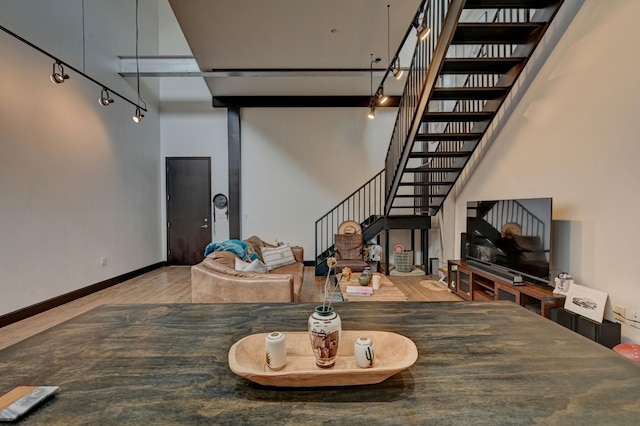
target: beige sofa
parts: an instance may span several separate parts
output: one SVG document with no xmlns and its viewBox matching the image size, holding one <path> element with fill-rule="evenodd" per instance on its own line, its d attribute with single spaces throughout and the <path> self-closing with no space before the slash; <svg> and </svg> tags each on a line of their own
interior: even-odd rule
<svg viewBox="0 0 640 426">
<path fill-rule="evenodd" d="M 224 302 L 299 302 L 304 274 L 304 252 L 302 247 L 295 246 L 291 247 L 296 263 L 282 266 L 265 273 L 246 272 L 234 269 L 237 256 L 232 252 L 222 251 L 211 253 L 200 263 L 191 267 L 192 302 L 197 303 Z M 254 250 L 262 261 L 262 247 L 275 247 L 254 236 L 244 241 Z"/>
</svg>

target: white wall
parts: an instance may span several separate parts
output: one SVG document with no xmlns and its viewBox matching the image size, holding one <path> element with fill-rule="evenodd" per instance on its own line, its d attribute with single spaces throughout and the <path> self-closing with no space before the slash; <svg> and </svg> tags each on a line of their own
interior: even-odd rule
<svg viewBox="0 0 640 426">
<path fill-rule="evenodd" d="M 366 109 L 298 108 L 243 108 L 241 112 L 241 151 L 242 155 L 241 200 L 241 239 L 254 234 L 269 241 L 286 241 L 305 247 L 305 260 L 313 261 L 315 245 L 314 222 L 382 169 L 396 109 L 379 109 L 375 120 L 366 119 Z M 212 192 L 228 194 L 227 109 L 213 109 L 211 95 L 202 78 L 165 78 L 161 80 L 161 112 L 162 162 L 169 156 L 212 156 Z M 159 1 L 160 55 L 192 55 L 168 3 Z M 229 238 L 228 222 L 222 211 L 214 210 L 217 219 L 212 241 L 222 241 Z M 394 230 L 394 236 L 405 237 L 400 240 L 408 246 L 409 236 Z M 164 195 L 165 177 L 163 173 L 161 183 Z M 163 228 L 163 243 L 166 249 L 166 233 Z"/>
<path fill-rule="evenodd" d="M 577 14 L 491 146 L 482 162 L 463 188 L 458 188 L 457 198 L 446 202 L 443 221 L 448 224 L 445 255 L 458 259 L 460 233 L 465 231 L 466 202 L 470 200 L 553 196 L 553 214 L 555 237 L 553 267 L 568 271 L 578 284 L 607 292 L 613 304 L 640 311 L 640 293 L 634 265 L 638 257 L 640 193 L 635 187 L 640 180 L 638 132 L 637 120 L 640 115 L 640 54 L 640 33 L 635 21 L 640 14 L 640 0 L 606 2 L 587 0 L 582 7 L 575 1 L 566 1 L 557 19 L 570 19 L 570 12 Z M 640 342 L 640 330 L 623 325 L 623 339 Z"/>
<path fill-rule="evenodd" d="M 243 237 L 255 234 L 268 241 L 278 240 L 304 246 L 306 260 L 314 260 L 315 251 L 315 221 L 383 169 L 396 111 L 391 108 L 377 111 L 375 120 L 368 120 L 366 108 L 282 108 L 272 109 L 250 108 L 241 110 L 242 160 L 241 205 L 242 213 L 241 232 Z"/>
<path fill-rule="evenodd" d="M 160 85 L 161 101 L 161 116 L 162 164 L 164 165 L 167 157 L 211 157 L 211 180 L 212 196 L 219 193 L 229 195 L 228 183 L 227 110 L 223 108 L 213 108 L 211 93 L 201 77 L 173 77 L 161 79 Z M 178 23 L 167 1 L 159 0 L 159 44 L 160 55 L 176 55 L 191 56 L 192 53 L 181 31 Z M 212 207 L 212 216 L 209 222 L 214 224 L 211 229 L 212 233 L 211 240 L 217 242 L 229 239 L 229 229 L 228 222 L 223 210 Z M 164 200 L 166 197 L 166 174 L 162 173 L 160 183 Z M 162 230 L 163 253 L 166 253 L 167 239 L 165 226 Z M 162 221 L 166 224 L 166 208 L 162 209 Z"/>
<path fill-rule="evenodd" d="M 0 255 L 0 316 L 74 290 L 162 261 L 159 176 L 160 152 L 159 116 L 153 101 L 157 94 L 147 90 L 158 84 L 152 79 L 146 80 L 143 92 L 150 110 L 141 124 L 135 125 L 131 119 L 135 108 L 119 98 L 107 108 L 98 105 L 100 87 L 70 70 L 71 79 L 58 86 L 49 81 L 53 60 L 0 31 L 3 77 L 0 81 Z M 83 47 L 83 17 L 81 0 L 47 1 L 13 1 L 0 3 L 0 24 L 131 99 L 136 99 L 135 87 L 117 75 L 118 55 L 135 55 L 135 5 L 132 1 L 85 2 Z M 157 2 L 141 2 L 140 37 L 141 53 L 157 54 Z M 107 265 L 101 266 L 101 257 L 106 257 Z"/>
</svg>

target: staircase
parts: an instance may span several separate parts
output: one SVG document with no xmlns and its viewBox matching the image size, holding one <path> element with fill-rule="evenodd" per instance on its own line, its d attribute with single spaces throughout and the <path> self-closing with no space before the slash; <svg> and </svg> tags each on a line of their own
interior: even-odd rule
<svg viewBox="0 0 640 426">
<path fill-rule="evenodd" d="M 333 254 L 333 234 L 343 220 L 355 220 L 361 223 L 366 242 L 388 229 L 429 229 L 430 217 L 437 214 L 482 139 L 563 2 L 558 0 L 423 0 L 416 14 L 415 23 L 422 19 L 431 29 L 430 37 L 417 43 L 407 77 L 385 162 L 385 169 L 316 223 L 316 274 L 324 274 L 323 261 Z M 384 258 L 389 259 L 388 237 Z M 428 246 L 423 232 L 423 251 Z"/>
<path fill-rule="evenodd" d="M 561 0 L 439 0 L 426 2 L 424 16 L 432 30 L 430 38 L 417 44 L 386 159 L 386 191 L 385 216 L 399 213 L 433 216 L 437 213 L 508 95 L 562 3 Z"/>
</svg>

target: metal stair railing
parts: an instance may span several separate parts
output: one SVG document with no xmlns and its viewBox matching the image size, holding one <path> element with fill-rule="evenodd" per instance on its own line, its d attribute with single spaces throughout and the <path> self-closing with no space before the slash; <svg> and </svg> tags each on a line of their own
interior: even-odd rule
<svg viewBox="0 0 640 426">
<path fill-rule="evenodd" d="M 449 42 L 453 36 L 456 24 L 464 6 L 464 0 L 430 0 L 426 6 L 424 19 L 431 30 L 430 36 L 425 40 L 417 43 L 409 69 L 403 93 L 399 104 L 398 111 L 385 161 L 385 170 L 387 171 L 386 186 L 387 200 L 384 213 L 388 214 L 398 189 L 402 176 L 402 172 L 408 160 L 414 138 L 420 127 L 422 115 L 426 108 L 429 96 L 434 87 L 441 66 L 444 60 Z M 439 42 L 444 38 L 445 42 Z"/>
<path fill-rule="evenodd" d="M 529 9 L 497 9 L 493 11 L 493 18 L 490 19 L 487 12 L 483 13 L 485 22 L 500 23 L 524 23 L 531 22 L 532 15 Z M 488 45 L 474 46 L 477 51 L 475 55 L 471 54 L 470 57 L 508 58 L 512 56 L 518 45 L 512 44 L 492 44 Z M 468 74 L 461 87 L 485 87 L 498 85 L 501 74 Z M 438 143 L 433 152 L 456 152 L 473 150 L 479 141 L 442 141 Z M 456 168 L 463 168 L 468 160 L 452 157 L 437 157 L 423 164 L 423 167 L 430 167 L 439 169 Z M 452 112 L 482 112 L 485 108 L 487 101 L 477 100 L 457 100 L 451 109 Z M 439 186 L 417 187 L 424 204 L 429 204 L 433 197 L 439 197 L 446 198 L 451 188 L 444 193 Z M 440 133 L 472 133 L 475 123 L 463 122 L 449 122 Z M 436 173 L 425 173 L 416 174 L 416 180 L 423 182 L 446 182 L 451 180 L 451 173 L 444 172 Z M 438 123 L 423 123 L 419 131 L 427 133 L 437 132 Z M 442 83 L 442 76 L 439 81 Z"/>
<path fill-rule="evenodd" d="M 328 257 L 334 255 L 333 244 L 334 235 L 337 231 L 340 224 L 347 220 L 353 220 L 365 227 L 376 219 L 384 215 L 384 206 L 385 202 L 384 191 L 385 170 L 382 170 L 332 209 L 315 222 L 315 253 L 316 265 L 320 264 Z"/>
</svg>

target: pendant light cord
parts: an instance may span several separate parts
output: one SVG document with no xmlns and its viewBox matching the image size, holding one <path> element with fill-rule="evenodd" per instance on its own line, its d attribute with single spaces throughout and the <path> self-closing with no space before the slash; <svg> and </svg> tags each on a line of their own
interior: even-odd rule
<svg viewBox="0 0 640 426">
<path fill-rule="evenodd" d="M 387 45 L 388 55 L 387 57 L 389 65 L 391 65 L 390 48 L 390 6 L 388 3 L 387 8 Z"/>
<path fill-rule="evenodd" d="M 139 59 L 138 47 L 139 35 L 138 13 L 139 7 L 139 0 L 136 0 L 136 11 L 135 16 L 136 20 L 135 33 L 135 44 L 136 66 L 136 76 L 137 88 L 138 102 L 144 105 L 145 111 L 147 107 L 146 102 L 142 98 L 140 92 L 140 82 Z"/>
</svg>

